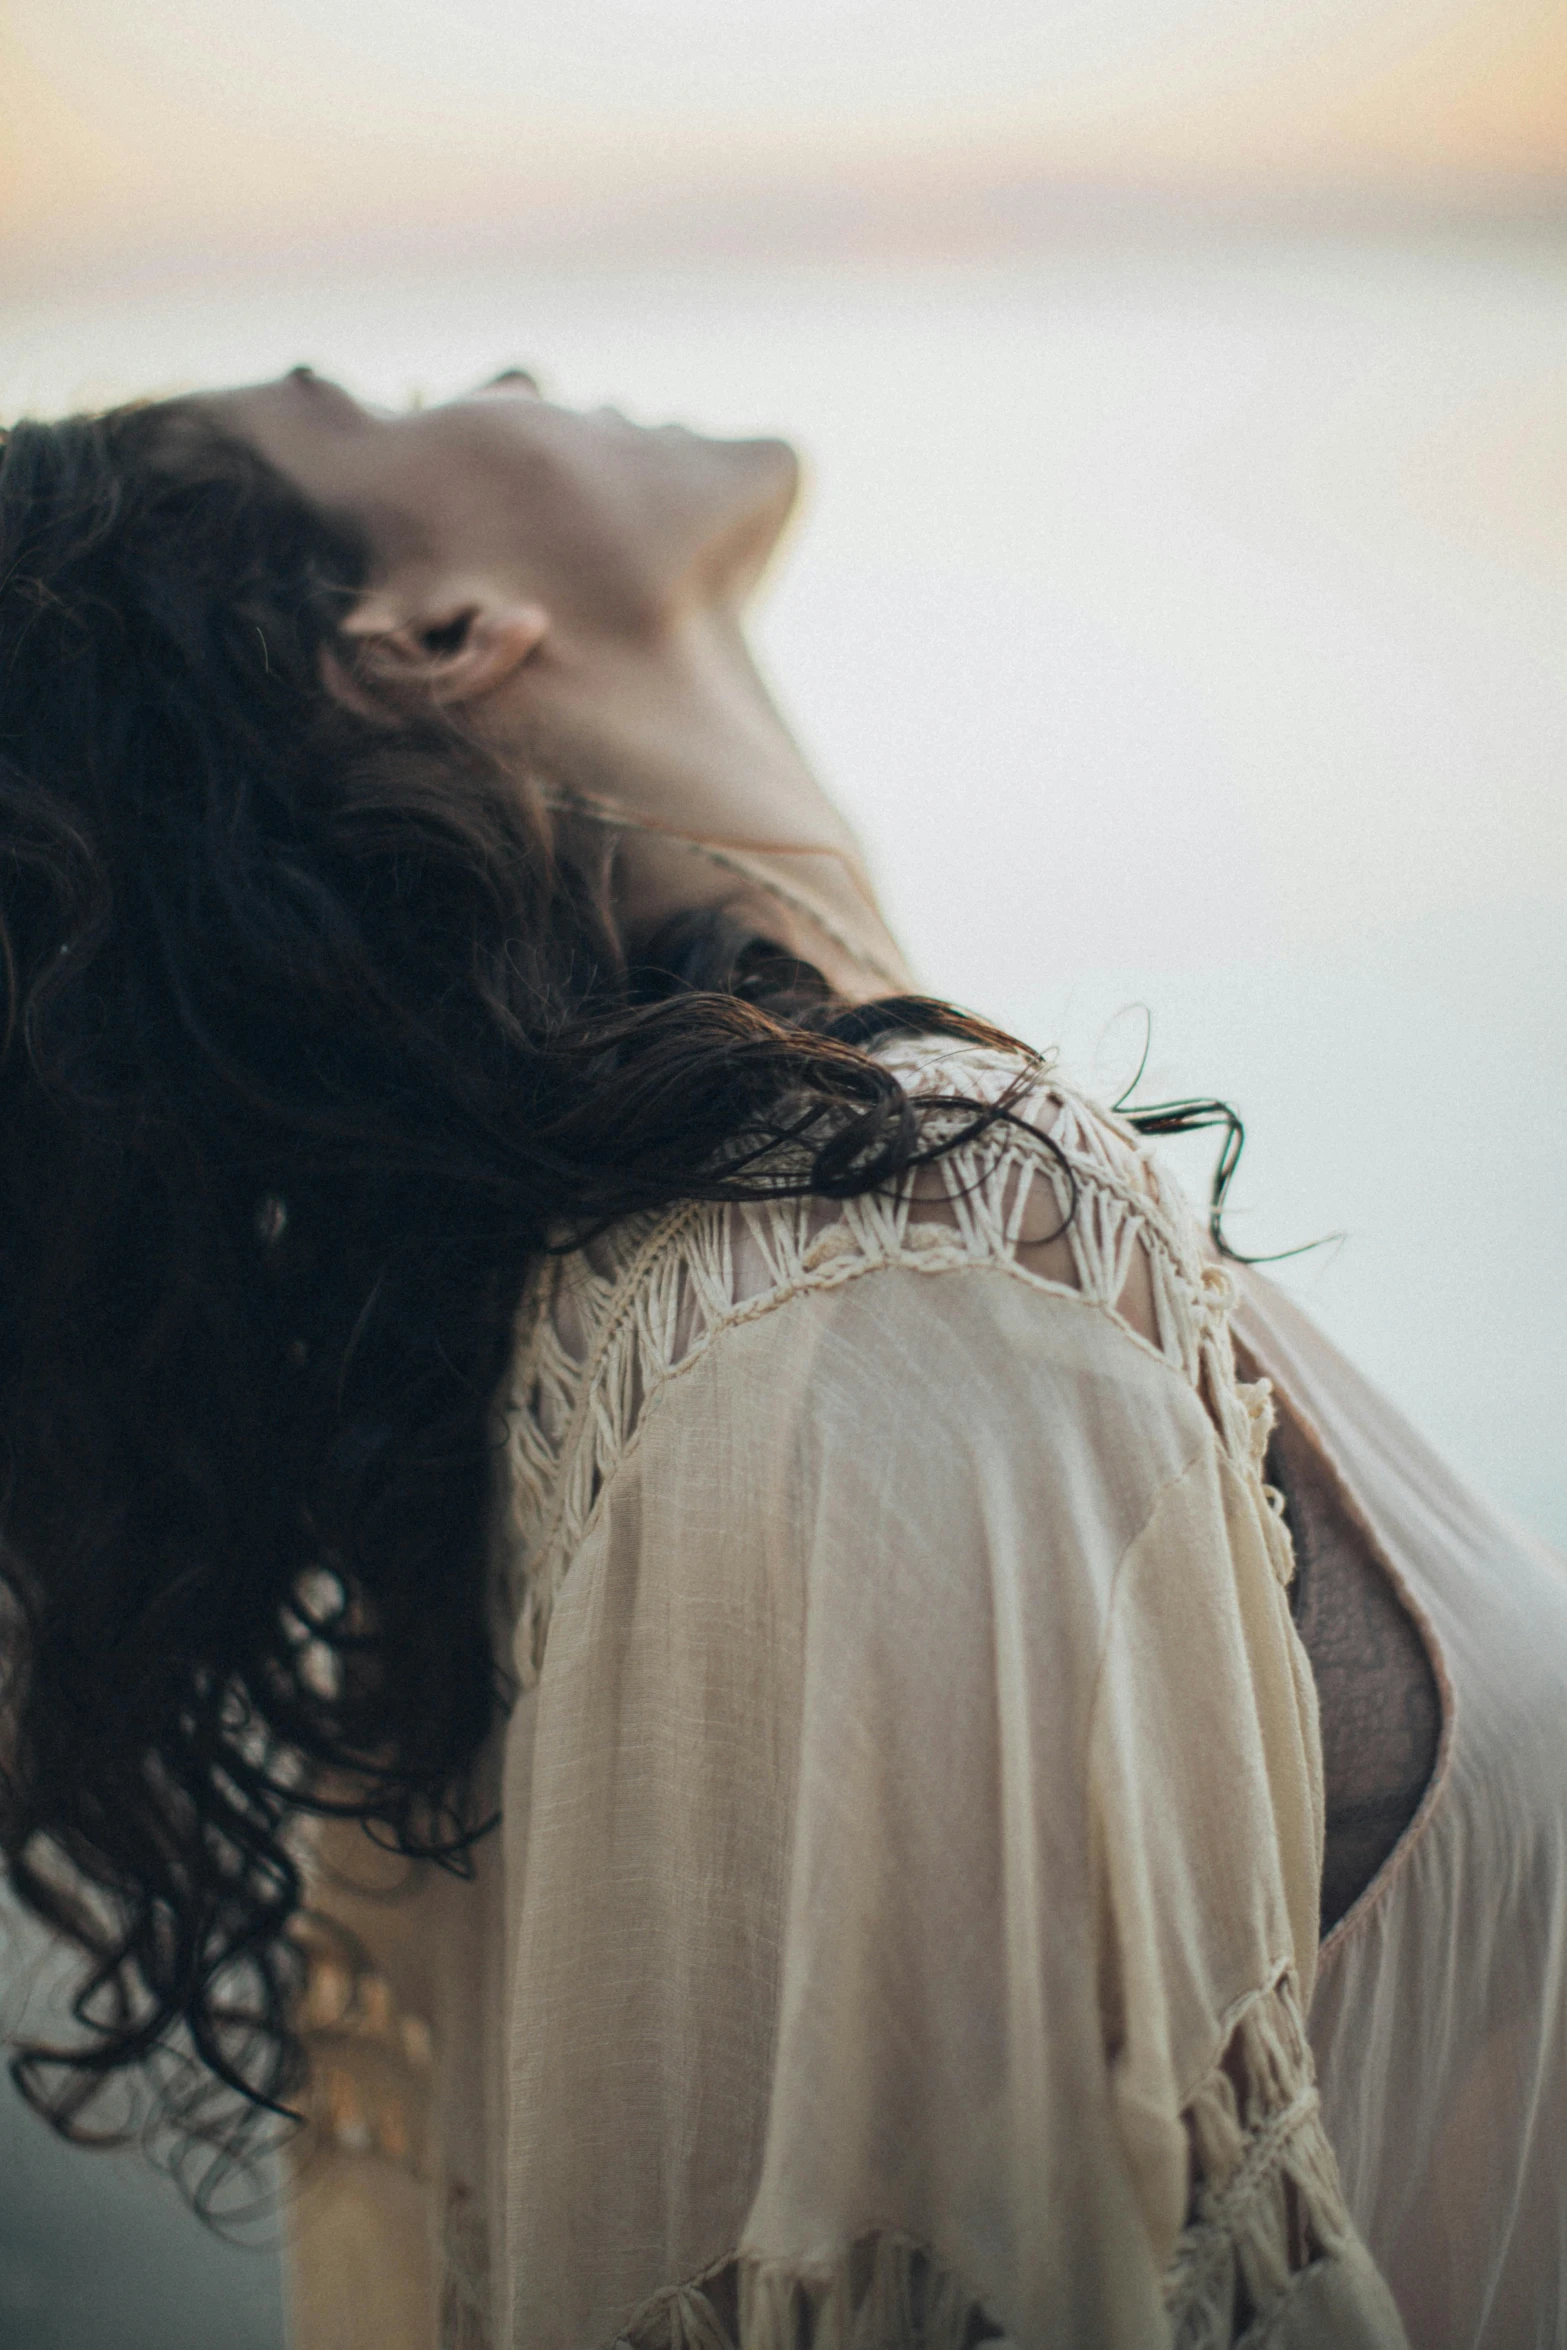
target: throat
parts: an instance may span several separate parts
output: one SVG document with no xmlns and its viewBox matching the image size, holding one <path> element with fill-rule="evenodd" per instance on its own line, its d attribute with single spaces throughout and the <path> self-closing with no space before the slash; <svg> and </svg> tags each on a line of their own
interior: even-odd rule
<svg viewBox="0 0 1567 2350">
<path fill-rule="evenodd" d="M 614 895 L 629 938 L 653 929 L 674 915 L 722 905 L 791 952 L 817 964 L 837 990 L 855 1001 L 909 986 L 907 970 L 876 904 L 857 840 L 830 800 L 777 709 L 737 626 L 714 614 L 651 647 L 610 647 L 560 667 L 547 695 L 534 691 L 523 753 L 569 803 L 614 832 Z"/>
</svg>

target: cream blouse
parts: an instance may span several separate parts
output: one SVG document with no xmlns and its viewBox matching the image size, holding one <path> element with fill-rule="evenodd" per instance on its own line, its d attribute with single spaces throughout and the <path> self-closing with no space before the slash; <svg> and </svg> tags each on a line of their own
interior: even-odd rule
<svg viewBox="0 0 1567 2350">
<path fill-rule="evenodd" d="M 1259 1472 L 1271 1417 L 1266 1389 L 1237 1384 L 1227 1324 L 1232 1288 L 1135 1137 L 1042 1078 L 1019 1108 L 1040 1134 L 1003 1126 L 889 1192 L 854 1201 L 677 1207 L 541 1267 L 525 1300 L 508 1388 L 497 1541 L 501 1613 L 520 1692 L 495 1762 L 504 1829 L 481 1850 L 478 1882 L 424 1892 L 435 2009 L 435 2126 L 425 2167 L 442 2244 L 439 2337 L 446 2350 L 795 2350 L 798 2344 L 958 2350 L 990 2337 L 1035 2346 L 1397 2345 L 1404 2331 L 1346 2209 L 1302 2027 L 1315 1976 L 1322 1791 L 1313 1684 L 1288 1614 L 1289 1541 Z M 923 1090 L 996 1095 L 1018 1069 L 1009 1058 L 924 1044 L 888 1055 Z M 323 2114 L 377 2142 L 375 2095 L 354 2102 L 338 2063 Z M 339 2001 L 338 2057 L 351 2046 L 357 1991 Z"/>
</svg>

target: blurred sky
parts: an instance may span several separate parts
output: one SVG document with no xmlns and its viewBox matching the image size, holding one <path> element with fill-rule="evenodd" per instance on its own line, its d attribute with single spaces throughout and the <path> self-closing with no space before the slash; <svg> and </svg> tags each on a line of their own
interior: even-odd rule
<svg viewBox="0 0 1567 2350">
<path fill-rule="evenodd" d="M 614 261 L 650 248 L 748 253 L 974 246 L 1029 232 L 1041 208 L 1140 191 L 1156 203 L 1365 202 L 1512 209 L 1555 204 L 1567 160 L 1567 13 L 1557 0 L 937 0 L 440 0 L 5 0 L 0 10 L 0 275 L 245 252 L 357 236 L 384 250 L 502 237 L 509 248 Z"/>
</svg>

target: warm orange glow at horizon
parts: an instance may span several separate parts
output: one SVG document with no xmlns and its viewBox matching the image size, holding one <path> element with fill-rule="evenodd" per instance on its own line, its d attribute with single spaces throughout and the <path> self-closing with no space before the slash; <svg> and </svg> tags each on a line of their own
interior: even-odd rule
<svg viewBox="0 0 1567 2350">
<path fill-rule="evenodd" d="M 603 258 L 643 236 L 651 212 L 674 247 L 721 205 L 726 249 L 740 255 L 774 237 L 844 251 L 891 219 L 915 246 L 941 243 L 945 206 L 981 202 L 986 190 L 1059 184 L 1257 197 L 1432 189 L 1567 188 L 1567 12 L 1525 0 L 1330 0 L 1282 16 L 1252 0 L 1104 0 L 1091 28 L 1075 0 L 996 0 L 990 52 L 973 68 L 957 17 L 918 0 L 902 0 L 919 35 L 908 56 L 875 49 L 876 20 L 901 0 L 863 0 L 840 21 L 860 28 L 856 73 L 831 75 L 841 23 L 815 0 L 741 0 L 722 18 L 709 0 L 615 0 L 634 57 L 596 82 L 559 0 L 504 14 L 501 0 L 471 0 L 462 44 L 431 52 L 407 0 L 383 0 L 381 42 L 354 65 L 349 35 L 371 0 L 346 0 L 322 31 L 297 0 L 261 0 L 239 20 L 210 0 L 163 0 L 128 19 L 113 0 L 14 0 L 0 48 L 0 259 L 17 271 L 195 251 L 212 259 L 354 238 L 434 243 L 475 232 L 514 231 L 545 252 L 584 217 Z"/>
</svg>

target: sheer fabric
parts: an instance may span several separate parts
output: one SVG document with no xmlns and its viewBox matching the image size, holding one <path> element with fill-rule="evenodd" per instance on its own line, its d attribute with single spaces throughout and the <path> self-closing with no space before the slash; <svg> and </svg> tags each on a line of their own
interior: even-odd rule
<svg viewBox="0 0 1567 2350">
<path fill-rule="evenodd" d="M 1441 1701 L 1441 1732 L 1434 1773 L 1415 1816 L 1387 1862 L 1325 1940 L 1310 2022 L 1326 2115 L 1355 2219 L 1389 2281 L 1417 2350 L 1559 2350 L 1567 2340 L 1567 1563 L 1474 1496 L 1278 1291 L 1254 1274 L 1244 1277 L 1236 1333 L 1304 1429 L 1420 1634 Z"/>
</svg>

